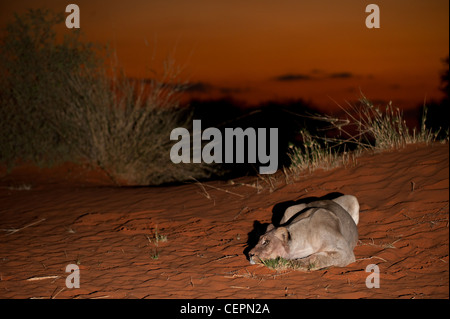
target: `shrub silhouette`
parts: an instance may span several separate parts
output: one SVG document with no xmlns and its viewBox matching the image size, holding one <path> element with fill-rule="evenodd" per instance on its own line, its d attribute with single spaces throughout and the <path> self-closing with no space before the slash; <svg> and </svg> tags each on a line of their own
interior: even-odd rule
<svg viewBox="0 0 450 319">
<path fill-rule="evenodd" d="M 47 10 L 30 10 L 22 16 L 16 15 L 16 20 L 7 26 L 7 34 L 2 40 L 1 55 L 0 117 L 0 161 L 11 167 L 19 160 L 49 166 L 65 161 L 86 162 L 93 166 L 102 168 L 117 184 L 148 185 L 180 181 L 194 177 L 198 179 L 210 176 L 215 167 L 195 164 L 184 164 L 176 165 L 171 162 L 169 154 L 172 143 L 169 138 L 171 129 L 181 126 L 189 128 L 191 121 L 190 111 L 179 106 L 180 83 L 173 83 L 177 77 L 175 64 L 167 62 L 165 72 L 160 78 L 147 81 L 137 81 L 126 78 L 118 68 L 107 69 L 101 55 L 109 52 L 91 43 L 81 42 L 79 32 L 70 32 L 61 42 L 57 40 L 55 26 L 64 20 L 63 15 L 56 15 Z"/>
<path fill-rule="evenodd" d="M 83 43 L 79 41 L 80 34 L 76 31 L 71 37 L 65 36 L 61 42 L 57 42 L 54 26 L 63 22 L 63 15 L 56 15 L 47 10 L 30 10 L 24 15 L 16 15 L 13 23 L 8 24 L 5 37 L 1 40 L 0 53 L 0 160 L 11 167 L 17 159 L 34 162 L 42 165 L 46 165 L 72 158 L 73 152 L 68 144 L 62 141 L 62 137 L 55 128 L 52 117 L 55 108 L 63 108 L 62 91 L 72 73 L 81 67 L 92 68 L 99 62 L 95 54 L 94 45 L 90 43 Z"/>
</svg>

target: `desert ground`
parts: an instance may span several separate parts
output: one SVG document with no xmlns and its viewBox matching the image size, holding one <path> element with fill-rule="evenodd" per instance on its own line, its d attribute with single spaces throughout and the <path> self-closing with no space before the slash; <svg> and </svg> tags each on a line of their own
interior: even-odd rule
<svg viewBox="0 0 450 319">
<path fill-rule="evenodd" d="M 272 178 L 244 177 L 228 181 L 191 182 L 176 186 L 152 187 L 116 187 L 101 172 L 70 164 L 51 169 L 38 169 L 24 164 L 8 173 L 4 167 L 0 173 L 0 298 L 273 298 L 277 299 L 320 298 L 449 298 L 449 145 L 436 143 L 432 145 L 410 145 L 400 150 L 366 154 L 344 167 L 305 173 L 293 180 L 282 174 Z M 276 210 L 292 202 L 311 197 L 320 197 L 335 192 L 355 195 L 360 203 L 359 241 L 355 249 L 356 261 L 344 268 L 333 267 L 311 272 L 282 269 L 274 270 L 261 265 L 250 265 L 245 254 L 259 224 L 269 224 Z M 80 268 L 80 288 L 66 288 L 66 267 L 71 263 Z M 379 266 L 379 288 L 368 288 L 366 267 L 372 264 Z"/>
</svg>

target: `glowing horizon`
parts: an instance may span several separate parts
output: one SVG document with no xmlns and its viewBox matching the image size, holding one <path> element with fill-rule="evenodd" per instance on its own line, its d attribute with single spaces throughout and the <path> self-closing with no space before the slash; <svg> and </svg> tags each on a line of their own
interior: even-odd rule
<svg viewBox="0 0 450 319">
<path fill-rule="evenodd" d="M 442 61 L 449 53 L 449 4 L 447 0 L 419 1 L 374 1 L 380 8 L 381 29 L 368 29 L 365 25 L 367 3 L 360 1 L 286 1 L 282 3 L 270 1 L 231 1 L 215 2 L 199 0 L 191 1 L 172 0 L 94 1 L 79 0 L 75 2 L 81 10 L 81 28 L 86 40 L 110 45 L 116 50 L 119 62 L 129 77 L 144 78 L 151 76 L 150 67 L 161 72 L 162 61 L 170 55 L 184 69 L 181 78 L 197 84 L 199 89 L 193 96 L 208 98 L 227 96 L 252 103 L 268 100 L 302 98 L 324 108 L 335 103 L 356 100 L 362 91 L 370 99 L 392 101 L 400 107 L 408 108 L 428 100 L 441 98 L 442 94 L 439 90 L 440 74 L 444 69 Z M 1 27 L 12 21 L 14 12 L 23 12 L 29 8 L 45 7 L 63 13 L 67 4 L 56 0 L 23 0 L 1 5 Z"/>
</svg>

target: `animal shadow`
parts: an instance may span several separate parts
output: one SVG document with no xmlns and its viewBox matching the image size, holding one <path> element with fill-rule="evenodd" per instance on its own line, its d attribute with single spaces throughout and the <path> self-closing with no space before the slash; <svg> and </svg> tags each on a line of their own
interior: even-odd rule
<svg viewBox="0 0 450 319">
<path fill-rule="evenodd" d="M 296 201 L 288 201 L 282 202 L 275 204 L 272 210 L 272 216 L 271 220 L 272 224 L 276 227 L 280 226 L 280 222 L 287 208 L 295 205 L 302 204 L 308 204 L 315 201 L 322 200 L 332 200 L 345 194 L 337 192 L 333 192 L 321 197 L 309 197 L 300 199 Z M 248 234 L 247 245 L 243 252 L 243 253 L 249 261 L 249 251 L 255 247 L 258 242 L 260 237 L 266 232 L 269 223 L 262 223 L 256 220 L 253 223 L 253 229 Z"/>
<path fill-rule="evenodd" d="M 248 254 L 250 250 L 254 247 L 255 247 L 259 240 L 260 236 L 264 234 L 266 231 L 269 224 L 270 223 L 262 223 L 256 220 L 255 220 L 253 224 L 253 229 L 252 231 L 248 233 L 247 245 L 243 252 L 247 259 L 249 260 L 249 256 Z"/>
</svg>

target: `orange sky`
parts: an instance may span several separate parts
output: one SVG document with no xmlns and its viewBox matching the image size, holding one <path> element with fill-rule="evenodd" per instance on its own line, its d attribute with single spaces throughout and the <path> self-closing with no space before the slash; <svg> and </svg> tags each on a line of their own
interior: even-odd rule
<svg viewBox="0 0 450 319">
<path fill-rule="evenodd" d="M 109 44 L 117 50 L 119 62 L 130 77 L 151 77 L 150 68 L 159 69 L 165 56 L 172 55 L 177 63 L 185 68 L 182 77 L 200 85 L 202 97 L 215 97 L 221 94 L 230 94 L 235 98 L 252 102 L 278 98 L 302 98 L 314 102 L 323 108 L 333 104 L 332 99 L 340 103 L 358 98 L 360 90 L 370 99 L 392 101 L 401 108 L 422 103 L 424 99 L 441 98 L 439 73 L 445 68 L 441 60 L 449 55 L 449 0 L 377 0 L 369 1 L 341 0 L 304 1 L 242 0 L 213 1 L 209 0 L 88 0 L 63 1 L 59 0 L 18 0 L 0 4 L 1 27 L 12 20 L 13 12 L 22 12 L 29 8 L 45 7 L 64 12 L 66 4 L 78 3 L 81 13 L 81 28 L 87 40 Z M 381 13 L 381 29 L 367 29 L 365 25 L 366 15 L 365 8 L 370 2 L 379 5 Z M 280 81 L 287 76 L 290 81 Z"/>
</svg>

